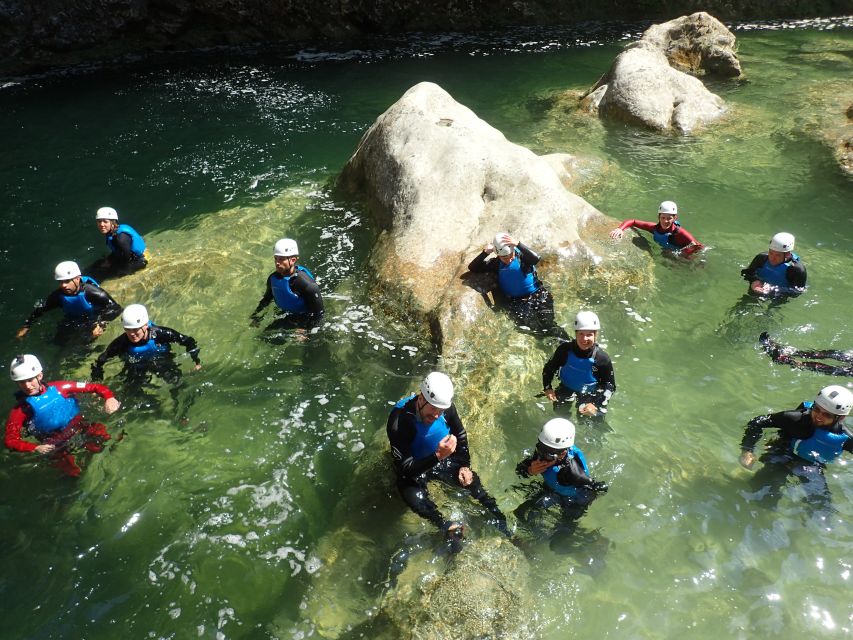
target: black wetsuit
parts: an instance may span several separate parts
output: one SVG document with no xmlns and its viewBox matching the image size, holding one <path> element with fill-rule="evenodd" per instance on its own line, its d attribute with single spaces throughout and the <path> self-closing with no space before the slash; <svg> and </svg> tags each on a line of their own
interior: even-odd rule
<svg viewBox="0 0 853 640">
<path fill-rule="evenodd" d="M 459 468 L 471 466 L 467 435 L 454 405 L 444 411 L 444 417 L 451 433 L 457 441 L 455 452 L 441 461 L 435 453 L 416 459 L 412 455 L 412 444 L 416 437 L 416 405 L 421 396 L 417 395 L 404 405 L 391 411 L 387 424 L 387 431 L 395 470 L 397 474 L 397 486 L 404 500 L 414 512 L 441 528 L 446 526 L 447 522 L 429 496 L 427 489 L 427 481 L 433 479 L 440 480 L 452 486 L 461 487 L 458 478 Z M 477 474 L 472 471 L 473 480 L 465 489 L 491 513 L 493 522 L 502 532 L 507 533 L 506 519 L 498 507 L 495 499 L 485 491 Z"/>
<path fill-rule="evenodd" d="M 305 313 L 289 313 L 289 317 L 296 318 L 306 327 L 313 327 L 321 322 L 324 312 L 324 304 L 321 292 L 317 283 L 304 272 L 297 269 L 292 276 L 284 276 L 275 271 L 267 277 L 265 292 L 251 316 L 252 321 L 258 322 L 260 318 L 260 314 L 274 299 L 272 288 L 272 282 L 274 278 L 279 279 L 290 277 L 289 285 L 292 292 L 304 301 L 306 308 Z"/>
<path fill-rule="evenodd" d="M 148 262 L 144 255 L 134 253 L 131 248 L 133 239 L 128 233 L 111 231 L 112 241 L 112 253 L 94 262 L 84 272 L 98 280 L 102 280 L 112 277 L 118 277 L 130 274 L 147 266 Z"/>
<path fill-rule="evenodd" d="M 150 325 L 148 339 L 136 345 L 130 341 L 126 334 L 120 335 L 109 344 L 105 351 L 100 354 L 92 366 L 92 380 L 99 380 L 103 379 L 103 367 L 108 360 L 117 356 L 125 360 L 127 369 L 135 372 L 154 371 L 169 382 L 176 382 L 180 377 L 180 371 L 174 361 L 174 355 L 170 350 L 161 352 L 137 359 L 131 358 L 130 350 L 150 341 L 157 346 L 166 346 L 176 343 L 184 346 L 195 364 L 200 364 L 199 353 L 199 348 L 194 338 L 187 336 L 167 327 Z"/>
<path fill-rule="evenodd" d="M 765 351 L 770 355 L 774 362 L 788 365 L 794 368 L 811 370 L 829 375 L 853 377 L 853 351 L 829 350 L 804 350 L 782 345 L 769 338 L 768 332 L 763 332 L 758 339 Z M 835 360 L 841 362 L 850 363 L 846 366 L 832 365 L 827 363 L 807 360 L 796 360 L 799 358 L 811 358 L 821 360 Z"/>
<path fill-rule="evenodd" d="M 570 403 L 575 399 L 578 406 L 589 403 L 594 404 L 601 414 L 606 413 L 606 406 L 611 396 L 616 390 L 615 376 L 611 359 L 607 353 L 595 343 L 593 349 L 585 352 L 581 350 L 575 340 L 559 344 L 553 356 L 546 363 L 543 368 L 543 390 L 551 390 L 554 376 L 566 363 L 570 353 L 582 359 L 593 357 L 591 372 L 597 383 L 596 389 L 591 392 L 579 392 L 566 386 L 561 382 L 556 391 L 558 401 L 553 404 L 556 410 L 560 404 Z"/>
<path fill-rule="evenodd" d="M 83 329 L 90 332 L 97 323 L 103 326 L 121 314 L 122 308 L 104 289 L 90 282 L 81 281 L 80 286 L 86 301 L 93 307 L 90 315 L 80 316 L 66 316 L 60 328 L 59 338 L 63 328 L 74 329 Z M 55 289 L 44 299 L 38 300 L 29 316 L 22 326 L 28 329 L 31 328 L 32 324 L 46 312 L 62 307 L 62 298 L 66 295 L 59 289 Z"/>
<path fill-rule="evenodd" d="M 805 487 L 811 504 L 824 508 L 828 507 L 830 500 L 830 494 L 823 471 L 825 466 L 820 463 L 803 459 L 791 452 L 791 445 L 793 440 L 806 440 L 812 437 L 817 429 L 811 422 L 811 410 L 803 404 L 794 410 L 759 416 L 751 420 L 747 425 L 741 443 L 741 450 L 752 452 L 761 437 L 763 429 L 777 429 L 779 437 L 759 459 L 765 465 L 750 479 L 755 491 L 768 492 L 774 505 L 782 495 L 779 489 L 790 475 L 796 476 Z M 840 434 L 844 431 L 843 421 L 838 421 L 829 428 L 819 427 L 834 434 Z M 843 450 L 853 454 L 853 438 L 848 438 L 843 445 Z"/>
<path fill-rule="evenodd" d="M 509 295 L 498 286 L 495 290 L 501 292 L 500 302 L 518 325 L 525 327 L 540 335 L 551 335 L 568 340 L 567 332 L 555 322 L 553 297 L 538 277 L 535 267 L 541 257 L 521 242 L 517 246 L 519 254 L 516 259 L 520 260 L 521 272 L 526 275 L 532 274 L 536 290 L 531 294 L 515 297 Z M 468 271 L 479 273 L 491 272 L 497 274 L 502 264 L 498 256 L 487 259 L 489 254 L 482 252 L 468 264 Z"/>
</svg>

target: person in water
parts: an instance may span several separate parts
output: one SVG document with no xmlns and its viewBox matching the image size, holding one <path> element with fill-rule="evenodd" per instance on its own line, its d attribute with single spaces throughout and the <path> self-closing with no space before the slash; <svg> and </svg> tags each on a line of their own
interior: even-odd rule
<svg viewBox="0 0 853 640">
<path fill-rule="evenodd" d="M 431 522 L 444 531 L 449 539 L 462 539 L 464 531 L 463 523 L 446 520 L 428 494 L 427 484 L 428 480 L 440 480 L 452 486 L 465 488 L 474 499 L 481 503 L 492 516 L 491 520 L 502 533 L 509 535 L 505 518 L 493 497 L 485 491 L 478 476 L 471 468 L 468 438 L 453 402 L 454 387 L 448 376 L 439 372 L 432 372 L 425 377 L 420 386 L 420 392 L 406 397 L 397 402 L 389 415 L 387 427 L 394 467 L 397 475 L 397 487 L 404 500 L 415 513 Z"/>
<path fill-rule="evenodd" d="M 608 491 L 608 484 L 591 479 L 585 455 L 575 444 L 576 429 L 573 423 L 563 418 L 554 418 L 545 423 L 539 434 L 534 454 L 525 458 L 517 465 L 516 472 L 522 479 L 542 475 L 543 485 L 535 495 L 524 502 L 514 512 L 519 520 L 530 525 L 538 520 L 544 510 L 559 504 L 565 517 L 575 522 L 599 494 Z"/>
<path fill-rule="evenodd" d="M 672 201 L 664 201 L 659 205 L 657 223 L 633 219 L 625 220 L 609 234 L 612 239 L 618 240 L 622 238 L 626 229 L 635 228 L 651 233 L 655 242 L 665 251 L 685 257 L 689 256 L 703 249 L 704 245 L 698 242 L 689 232 L 682 228 L 678 219 L 678 212 L 676 203 Z"/>
<path fill-rule="evenodd" d="M 200 370 L 199 348 L 195 339 L 168 327 L 158 326 L 151 322 L 146 307 L 140 304 L 131 304 L 122 312 L 122 325 L 125 332 L 113 340 L 97 358 L 91 370 L 92 380 L 103 380 L 105 362 L 117 356 L 125 361 L 126 368 L 132 373 L 154 372 L 171 384 L 177 382 L 181 376 L 180 370 L 174 361 L 174 355 L 171 351 L 171 345 L 176 343 L 184 347 L 195 364 L 194 370 Z"/>
<path fill-rule="evenodd" d="M 839 385 L 831 385 L 821 389 L 813 402 L 805 401 L 795 409 L 756 417 L 749 422 L 742 437 L 740 462 L 743 467 L 752 470 L 756 457 L 753 451 L 761 437 L 763 429 L 777 429 L 779 437 L 768 451 L 758 459 L 766 465 L 756 474 L 753 483 L 764 493 L 765 486 L 778 484 L 778 480 L 784 481 L 788 475 L 795 475 L 804 485 L 811 501 L 825 507 L 829 500 L 829 493 L 824 474 L 825 467 L 840 457 L 844 451 L 853 454 L 853 438 L 843 422 L 853 406 L 853 392 Z M 777 500 L 780 496 L 777 490 L 773 497 Z"/>
<path fill-rule="evenodd" d="M 111 207 L 100 207 L 96 213 L 96 224 L 100 233 L 105 236 L 106 244 L 110 251 L 108 255 L 98 260 L 86 270 L 99 280 L 127 275 L 146 267 L 148 263 L 145 241 L 135 229 L 125 224 L 119 224 L 117 211 Z"/>
<path fill-rule="evenodd" d="M 102 450 L 103 442 L 111 438 L 103 424 L 87 422 L 82 415 L 75 395 L 88 393 L 95 394 L 104 399 L 104 409 L 109 415 L 119 409 L 120 404 L 108 387 L 99 384 L 82 382 L 58 381 L 43 383 L 43 371 L 41 363 L 34 355 L 18 355 L 10 364 L 10 377 L 17 384 L 16 405 L 8 416 L 5 433 L 5 446 L 12 450 L 23 452 L 34 452 L 51 458 L 56 466 L 71 476 L 79 476 L 81 471 L 71 450 L 79 442 L 78 433 L 82 438 L 82 444 L 88 451 L 97 452 Z M 27 437 L 34 439 L 37 443 L 30 441 Z"/>
<path fill-rule="evenodd" d="M 551 335 L 568 340 L 568 335 L 555 321 L 553 296 L 539 279 L 535 266 L 540 260 L 540 256 L 525 245 L 506 233 L 498 233 L 492 243 L 485 245 L 482 251 L 468 266 L 470 272 L 493 272 L 497 274 L 499 289 L 505 301 L 505 307 L 518 325 L 526 327 L 542 335 Z M 486 260 L 493 251 L 497 256 Z"/>
<path fill-rule="evenodd" d="M 260 322 L 261 312 L 274 300 L 279 308 L 307 327 L 316 326 L 322 319 L 324 312 L 324 305 L 322 295 L 313 275 L 307 268 L 297 264 L 299 253 L 297 244 L 293 239 L 285 238 L 276 242 L 274 249 L 275 271 L 267 278 L 265 292 L 251 316 L 253 324 Z"/>
<path fill-rule="evenodd" d="M 755 256 L 747 268 L 740 271 L 743 278 L 750 283 L 750 293 L 761 296 L 777 296 L 798 295 L 805 291 L 807 278 L 806 268 L 797 254 L 793 252 L 795 242 L 795 238 L 791 233 L 781 232 L 774 235 L 771 240 L 768 251 Z"/>
<path fill-rule="evenodd" d="M 769 354 L 774 362 L 787 365 L 797 369 L 805 369 L 835 376 L 853 376 L 853 350 L 844 351 L 838 350 L 802 350 L 789 346 L 782 345 L 770 338 L 768 332 L 763 332 L 759 337 L 759 341 L 765 352 Z M 846 366 L 834 365 L 814 360 L 835 360 L 846 363 Z M 796 358 L 809 358 L 813 360 L 800 360 Z"/>
<path fill-rule="evenodd" d="M 609 356 L 597 343 L 597 336 L 600 329 L 600 320 L 593 311 L 580 311 L 574 320 L 575 339 L 560 344 L 553 355 L 546 363 L 543 369 L 543 383 L 544 395 L 553 402 L 556 411 L 561 405 L 576 402 L 579 414 L 586 416 L 602 415 L 606 413 L 609 400 L 616 389 L 615 378 L 612 362 Z M 555 391 L 552 386 L 553 377 L 558 371 L 560 383 Z"/>
<path fill-rule="evenodd" d="M 30 315 L 16 334 L 17 339 L 23 338 L 37 319 L 47 311 L 61 308 L 65 316 L 65 322 L 60 327 L 60 334 L 63 328 L 81 329 L 95 337 L 100 336 L 109 322 L 121 313 L 122 308 L 94 279 L 82 275 L 79 266 L 74 261 L 63 261 L 55 267 L 54 278 L 59 283 L 59 287 L 50 293 L 46 298 L 37 301 Z"/>
</svg>

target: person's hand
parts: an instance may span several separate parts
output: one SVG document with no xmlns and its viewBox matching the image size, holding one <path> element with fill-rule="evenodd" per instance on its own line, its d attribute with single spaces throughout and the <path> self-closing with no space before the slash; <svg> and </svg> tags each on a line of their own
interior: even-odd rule
<svg viewBox="0 0 853 640">
<path fill-rule="evenodd" d="M 504 244 L 513 248 L 514 249 L 518 245 L 518 241 L 508 234 L 504 234 L 502 237 Z"/>
<path fill-rule="evenodd" d="M 494 245 L 490 243 L 486 244 L 483 248 L 483 252 L 487 254 L 488 254 L 492 253 L 495 249 Z"/>
<path fill-rule="evenodd" d="M 743 451 L 740 457 L 740 464 L 746 469 L 751 470 L 753 467 L 756 458 L 753 452 L 747 451 Z"/>
<path fill-rule="evenodd" d="M 43 444 L 35 447 L 35 451 L 40 454 L 47 454 L 55 450 L 55 445 L 49 444 Z"/>
<path fill-rule="evenodd" d="M 586 403 L 578 407 L 579 414 L 585 416 L 595 416 L 598 412 L 598 408 L 594 404 L 590 403 Z"/>
<path fill-rule="evenodd" d="M 193 371 L 198 371 L 202 369 L 202 367 L 201 363 L 196 363 L 193 369 Z"/>
<path fill-rule="evenodd" d="M 601 481 L 593 481 L 589 484 L 591 489 L 597 492 L 605 493 L 608 491 L 609 487 L 605 482 Z"/>
<path fill-rule="evenodd" d="M 18 339 L 22 339 L 27 333 L 29 329 L 28 327 L 21 327 L 16 333 L 16 338 Z"/>
<path fill-rule="evenodd" d="M 756 280 L 751 283 L 750 288 L 752 292 L 761 295 L 765 295 L 769 293 L 771 289 L 771 285 L 760 280 Z"/>
<path fill-rule="evenodd" d="M 112 414 L 120 408 L 121 404 L 115 397 L 106 400 L 104 405 L 104 409 L 107 414 Z"/>
<path fill-rule="evenodd" d="M 470 485 L 473 480 L 473 473 L 471 469 L 467 467 L 460 467 L 458 474 L 458 480 L 461 486 L 466 487 Z"/>
<path fill-rule="evenodd" d="M 439 442 L 436 454 L 439 460 L 443 460 L 454 453 L 457 445 L 457 440 L 455 436 L 450 433 Z"/>
<path fill-rule="evenodd" d="M 529 475 L 536 475 L 544 473 L 549 467 L 553 466 L 554 462 L 549 460 L 533 459 L 528 467 L 527 471 Z"/>
<path fill-rule="evenodd" d="M 104 327 L 99 323 L 98 323 L 94 325 L 94 326 L 91 333 L 93 337 L 98 337 L 102 335 L 104 331 Z"/>
<path fill-rule="evenodd" d="M 556 392 L 552 389 L 545 389 L 544 392 L 545 397 L 547 397 L 550 401 L 555 402 L 557 401 L 557 397 Z"/>
<path fill-rule="evenodd" d="M 618 240 L 622 238 L 624 234 L 624 231 L 620 228 L 616 227 L 618 228 L 613 229 L 609 234 L 610 238 L 615 239 L 613 240 Z"/>
</svg>

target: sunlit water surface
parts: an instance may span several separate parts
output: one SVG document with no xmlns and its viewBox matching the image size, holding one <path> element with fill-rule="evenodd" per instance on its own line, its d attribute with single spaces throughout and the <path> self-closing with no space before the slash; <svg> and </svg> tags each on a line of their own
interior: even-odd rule
<svg viewBox="0 0 853 640">
<path fill-rule="evenodd" d="M 413 388 L 439 358 L 405 323 L 385 316 L 370 297 L 366 268 L 374 231 L 359 203 L 344 201 L 329 187 L 370 123 L 408 88 L 422 79 L 436 82 L 511 139 L 540 152 L 567 151 L 599 159 L 604 171 L 582 193 L 594 206 L 614 217 L 653 218 L 659 200 L 677 200 L 685 226 L 710 247 L 701 264 L 674 264 L 655 255 L 655 284 L 642 290 L 555 289 L 562 320 L 574 313 L 580 299 L 597 310 L 604 325 L 602 339 L 615 362 L 618 387 L 605 425 L 579 424 L 579 444 L 610 491 L 592 506 L 573 545 L 527 541 L 532 608 L 527 632 L 537 637 L 640 638 L 849 636 L 853 620 L 850 592 L 853 480 L 844 460 L 828 472 L 835 512 L 813 515 L 793 482 L 774 509 L 755 492 L 737 461 L 743 425 L 755 414 L 793 407 L 832 379 L 776 366 L 756 347 L 762 329 L 794 345 L 841 349 L 853 347 L 850 316 L 853 182 L 838 170 L 825 139 L 845 123 L 843 112 L 853 101 L 853 32 L 845 20 L 786 28 L 737 30 L 744 79 L 710 85 L 730 104 L 730 117 L 701 135 L 675 138 L 579 117 L 553 105 L 557 92 L 591 86 L 636 29 L 609 28 L 585 37 L 558 30 L 464 39 L 450 36 L 331 54 L 228 51 L 150 66 L 142 64 L 7 82 L 0 91 L 0 182 L 4 196 L 0 280 L 4 294 L 0 331 L 4 363 L 21 349 L 40 355 L 50 378 L 85 378 L 94 355 L 50 344 L 56 317 L 46 316 L 21 344 L 12 337 L 35 299 L 50 290 L 53 264 L 68 258 L 87 264 L 104 250 L 91 220 L 96 207 L 109 203 L 148 238 L 153 256 L 149 270 L 106 287 L 123 303 L 147 303 L 154 321 L 195 336 L 201 346 L 203 371 L 186 375 L 174 398 L 162 384 L 141 393 L 124 385 L 118 364 L 107 367 L 107 378 L 127 407 L 106 421 L 119 442 L 88 460 L 82 478 L 70 481 L 32 456 L 3 453 L 0 531 L 6 550 L 0 588 L 0 636 L 7 638 L 303 638 L 334 627 L 335 606 L 351 613 L 337 621 L 358 637 L 391 633 L 372 620 L 392 569 L 389 556 L 409 545 L 438 546 L 437 535 L 403 509 L 383 465 L 363 471 L 381 448 L 388 404 Z M 466 354 L 446 363 L 463 390 L 473 368 L 489 381 L 490 415 L 461 393 L 457 405 L 469 425 L 493 424 L 497 439 L 470 429 L 475 465 L 507 513 L 521 501 L 513 469 L 552 410 L 538 399 L 540 368 L 555 345 L 518 333 L 501 318 L 500 342 L 490 354 Z M 305 343 L 276 328 L 250 328 L 248 320 L 272 268 L 271 245 L 284 235 L 298 238 L 304 263 L 318 276 L 327 301 L 327 324 Z M 810 273 L 808 293 L 780 307 L 735 307 L 746 286 L 737 273 L 780 229 L 793 232 Z M 353 523 L 367 530 L 364 547 L 335 550 L 367 557 L 360 576 L 341 576 L 337 590 L 325 592 L 329 540 Z M 495 535 L 462 500 L 447 507 L 471 522 L 476 539 Z M 94 347 L 99 350 L 120 331 L 116 322 Z"/>
</svg>

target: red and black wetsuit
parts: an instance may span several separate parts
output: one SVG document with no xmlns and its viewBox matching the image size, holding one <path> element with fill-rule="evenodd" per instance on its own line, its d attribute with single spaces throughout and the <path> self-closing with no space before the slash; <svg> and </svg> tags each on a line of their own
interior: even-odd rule
<svg viewBox="0 0 853 640">
<path fill-rule="evenodd" d="M 704 248 L 696 239 L 677 222 L 675 222 L 666 230 L 661 227 L 659 223 L 650 222 L 633 219 L 623 221 L 619 226 L 619 229 L 626 230 L 632 227 L 651 233 L 657 243 L 667 249 L 681 250 L 682 255 L 689 255 Z M 661 242 L 665 238 L 667 247 Z"/>
</svg>

